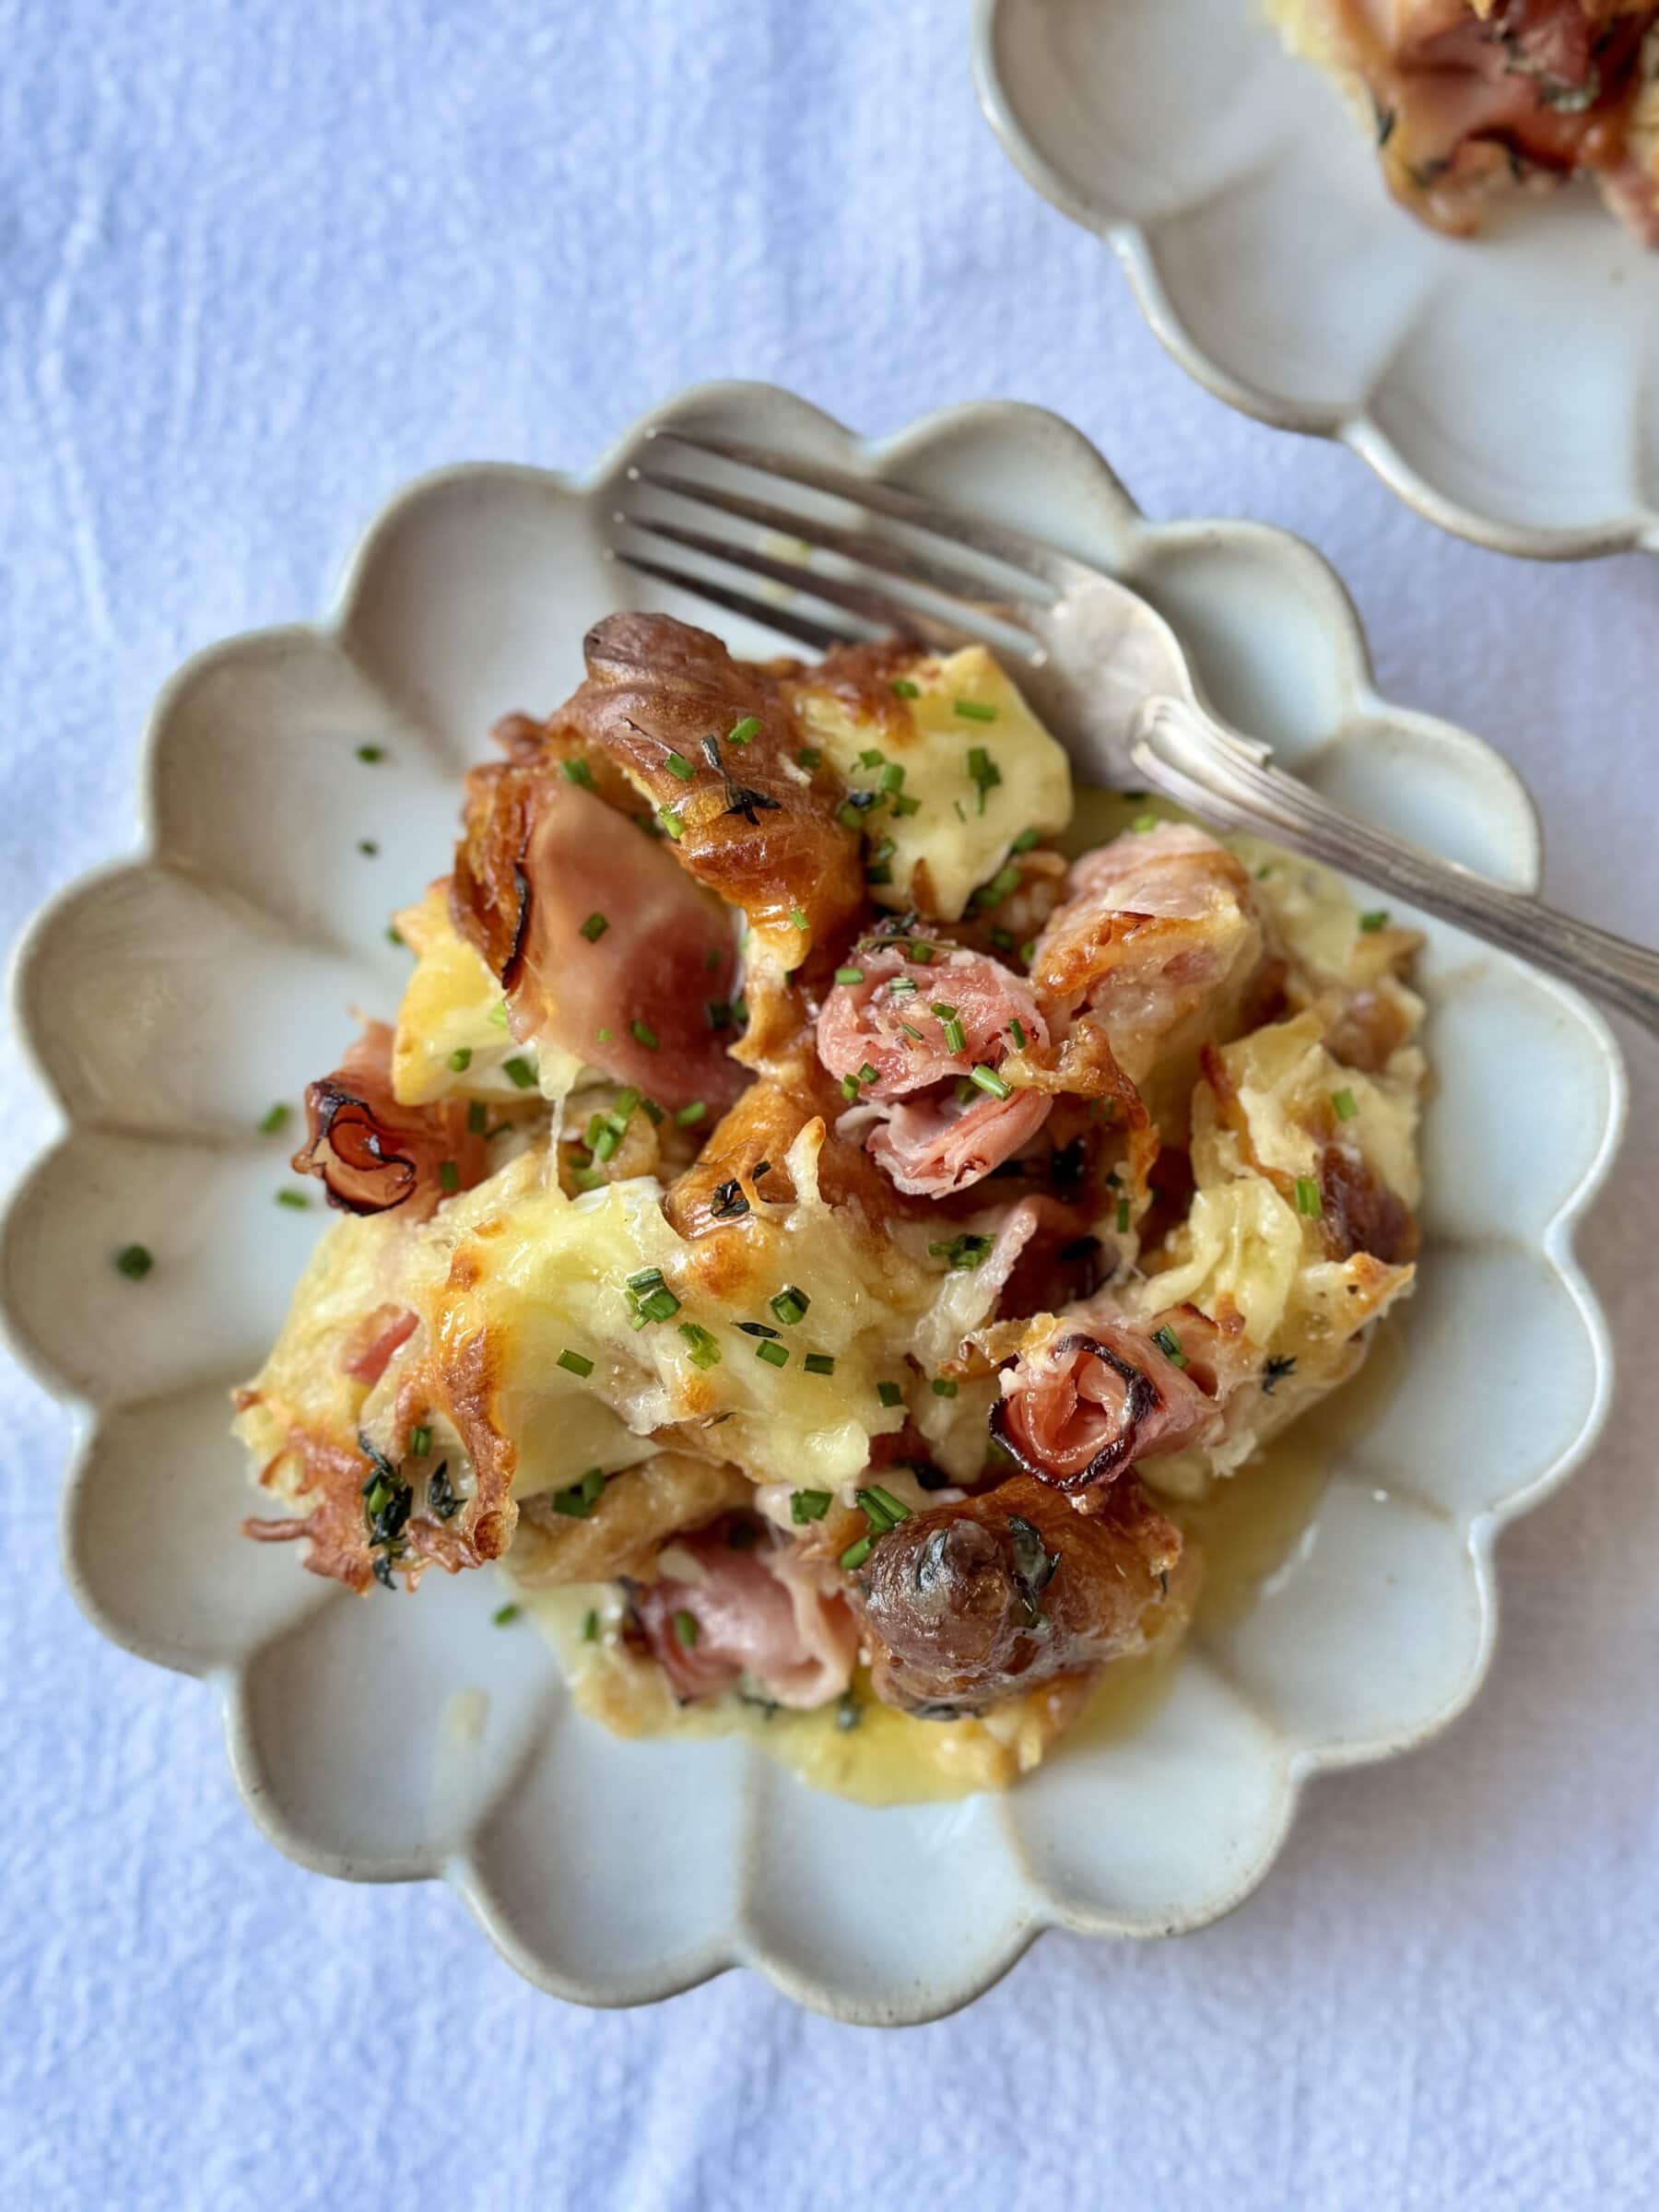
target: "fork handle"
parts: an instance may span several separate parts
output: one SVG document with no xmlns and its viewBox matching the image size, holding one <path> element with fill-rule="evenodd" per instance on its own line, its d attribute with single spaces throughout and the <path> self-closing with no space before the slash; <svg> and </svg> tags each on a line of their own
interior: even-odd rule
<svg viewBox="0 0 1659 2212">
<path fill-rule="evenodd" d="M 1131 749 L 1137 771 L 1160 794 L 1229 828 L 1248 830 L 1366 880 L 1575 984 L 1659 1034 L 1659 954 L 1552 909 L 1532 896 L 1508 890 L 1474 871 L 1377 829 L 1331 804 L 1298 779 L 1270 765 L 1262 749 L 1180 699 L 1162 697 L 1147 701 L 1139 713 Z"/>
</svg>

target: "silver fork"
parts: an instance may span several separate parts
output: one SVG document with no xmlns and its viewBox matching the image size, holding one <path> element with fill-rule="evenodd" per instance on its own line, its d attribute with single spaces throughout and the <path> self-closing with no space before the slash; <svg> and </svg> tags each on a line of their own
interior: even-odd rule
<svg viewBox="0 0 1659 2212">
<path fill-rule="evenodd" d="M 615 517 L 628 531 L 786 588 L 786 601 L 747 590 L 620 544 L 612 549 L 621 564 L 817 650 L 896 632 L 938 652 L 974 642 L 992 645 L 1040 716 L 1062 736 L 1089 780 L 1114 788 L 1147 786 L 1221 827 L 1248 830 L 1354 875 L 1564 978 L 1659 1032 L 1659 955 L 1517 893 L 1347 813 L 1271 762 L 1271 749 L 1222 724 L 1199 699 L 1182 647 L 1162 616 L 1124 584 L 1036 539 L 888 483 L 793 454 L 706 434 L 663 427 L 650 433 L 652 456 L 627 472 L 629 482 L 834 557 L 831 571 L 735 536 L 630 507 Z M 674 446 L 771 480 L 770 498 L 735 488 L 729 477 L 686 473 L 657 451 Z M 853 504 L 857 521 L 831 522 L 801 491 Z M 803 611 L 801 595 L 851 620 Z M 996 577 L 962 560 L 964 551 L 1001 571 Z M 882 529 L 875 517 L 902 525 L 903 537 Z"/>
</svg>

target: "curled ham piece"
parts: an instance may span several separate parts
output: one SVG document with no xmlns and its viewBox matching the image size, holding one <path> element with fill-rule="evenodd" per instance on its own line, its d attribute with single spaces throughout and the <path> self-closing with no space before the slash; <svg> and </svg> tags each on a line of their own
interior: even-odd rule
<svg viewBox="0 0 1659 2212">
<path fill-rule="evenodd" d="M 384 1023 L 371 1021 L 333 1074 L 311 1084 L 305 1095 L 308 1141 L 292 1158 L 294 1170 L 321 1179 L 330 1206 L 362 1216 L 404 1207 L 406 1219 L 425 1219 L 445 1194 L 475 1186 L 488 1171 L 488 1153 L 480 1135 L 469 1129 L 465 1101 L 448 1100 L 408 1107 L 396 1101 L 391 1080 L 393 1030 Z"/>
<path fill-rule="evenodd" d="M 509 762 L 475 769 L 468 777 L 465 832 L 457 851 L 451 897 L 453 919 L 503 985 L 513 1036 L 561 1048 L 672 1108 L 700 1100 L 720 1110 L 734 1101 L 747 1077 L 724 1049 L 732 1030 L 713 1028 L 711 1008 L 730 1000 L 735 973 L 735 949 L 728 917 L 640 826 L 564 776 L 557 765 L 531 766 Z"/>
<path fill-rule="evenodd" d="M 969 1713 L 1062 1674 L 1085 1673 L 1142 1650 L 1189 1617 L 1196 1578 L 1196 1560 L 1183 1553 L 1182 1535 L 1131 1477 L 1113 1486 L 1098 1515 L 1080 1519 L 1051 1488 L 1020 1476 L 985 1493 L 911 1516 L 877 1541 L 852 1586 L 876 1691 L 883 1701 L 932 1718 Z"/>
<path fill-rule="evenodd" d="M 1028 984 L 989 956 L 959 950 L 924 965 L 898 947 L 877 946 L 857 952 L 863 980 L 836 985 L 824 1002 L 818 1022 L 818 1056 L 831 1076 L 858 1084 L 858 1102 L 841 1127 L 866 1126 L 866 1148 L 901 1193 L 937 1197 L 972 1186 L 1036 1135 L 1051 1109 L 1052 1099 L 1033 1088 L 1013 1089 L 1006 1099 L 983 1091 L 966 1100 L 958 1096 L 957 1084 L 977 1066 L 992 1068 L 1021 1045 L 1015 1027 L 1040 1052 L 1049 1045 L 1049 1027 Z"/>
<path fill-rule="evenodd" d="M 847 1688 L 856 1653 L 856 1632 L 843 1595 L 799 1554 L 799 1547 L 763 1535 L 753 1547 L 735 1547 L 729 1540 L 733 1524 L 723 1523 L 675 1543 L 690 1554 L 700 1571 L 698 1580 L 664 1575 L 632 1590 L 632 1617 L 681 1700 L 721 1695 L 748 1677 L 782 1705 L 805 1709 L 826 1702 Z"/>
<path fill-rule="evenodd" d="M 343 1352 L 339 1363 L 341 1372 L 371 1388 L 380 1381 L 395 1352 L 413 1335 L 418 1325 L 418 1314 L 408 1307 L 390 1302 L 378 1306 L 366 1315 Z"/>
<path fill-rule="evenodd" d="M 1068 1494 L 1080 1512 L 1096 1511 L 1111 1480 L 1143 1460 L 1218 1441 L 1230 1396 L 1254 1370 L 1255 1357 L 1245 1341 L 1237 1316 L 1224 1328 L 1190 1305 L 1147 1316 L 1124 1316 L 1108 1294 L 1049 1322 L 1001 1377 L 1002 1396 L 992 1411 L 991 1431 L 1025 1472 Z"/>
</svg>

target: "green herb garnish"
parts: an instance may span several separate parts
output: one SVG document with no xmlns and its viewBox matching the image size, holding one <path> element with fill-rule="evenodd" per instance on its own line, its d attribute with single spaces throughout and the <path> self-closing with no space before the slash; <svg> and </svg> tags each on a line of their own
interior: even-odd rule
<svg viewBox="0 0 1659 2212">
<path fill-rule="evenodd" d="M 794 1524 L 802 1525 L 821 1520 L 833 1500 L 833 1494 L 828 1490 L 811 1489 L 794 1489 L 791 1497 L 791 1518 Z"/>
<path fill-rule="evenodd" d="M 502 1064 L 502 1071 L 516 1088 L 526 1089 L 534 1088 L 537 1080 L 535 1072 L 527 1060 L 521 1055 L 512 1055 Z"/>
<path fill-rule="evenodd" d="M 272 1105 L 257 1124 L 260 1134 L 268 1135 L 279 1133 L 288 1124 L 291 1117 L 292 1108 L 285 1102 L 279 1102 Z"/>
<path fill-rule="evenodd" d="M 763 1340 L 756 1346 L 756 1357 L 775 1368 L 782 1368 L 786 1365 L 789 1356 L 787 1347 L 774 1340 Z"/>
<path fill-rule="evenodd" d="M 594 785 L 593 772 L 584 759 L 571 758 L 562 762 L 562 772 L 570 782 L 582 788 L 592 789 Z"/>
<path fill-rule="evenodd" d="M 1345 1088 L 1332 1094 L 1331 1102 L 1338 1119 L 1344 1121 L 1350 1120 L 1358 1114 L 1359 1109 L 1352 1088 Z"/>
<path fill-rule="evenodd" d="M 834 1375 L 836 1362 L 833 1356 L 818 1353 L 811 1353 L 805 1356 L 804 1366 L 806 1372 L 819 1376 Z"/>
<path fill-rule="evenodd" d="M 804 1318 L 811 1303 L 808 1294 L 793 1285 L 786 1285 L 769 1301 L 771 1310 L 783 1325 L 795 1325 Z"/>
<path fill-rule="evenodd" d="M 559 1368 L 578 1377 L 584 1379 L 592 1374 L 594 1368 L 594 1360 L 568 1347 L 560 1353 L 557 1361 Z"/>
<path fill-rule="evenodd" d="M 998 711 L 995 706 L 960 699 L 953 701 L 953 711 L 959 717 L 986 724 L 994 723 L 997 718 Z"/>
<path fill-rule="evenodd" d="M 308 1196 L 299 1192 L 288 1189 L 279 1189 L 274 1194 L 276 1204 L 290 1210 L 309 1210 L 310 1201 Z"/>
<path fill-rule="evenodd" d="M 144 1245 L 134 1243 L 124 1248 L 114 1255 L 112 1264 L 120 1274 L 131 1280 L 140 1280 L 150 1272 L 154 1265 L 153 1255 Z"/>
<path fill-rule="evenodd" d="M 1309 1177 L 1297 1177 L 1295 1181 L 1296 1209 L 1299 1215 L 1316 1218 L 1323 1212 L 1319 1184 L 1315 1179 Z"/>
<path fill-rule="evenodd" d="M 998 1100 L 1006 1100 L 1012 1095 L 1012 1087 L 997 1070 L 985 1065 L 976 1065 L 971 1071 L 970 1080 L 979 1088 Z"/>
</svg>

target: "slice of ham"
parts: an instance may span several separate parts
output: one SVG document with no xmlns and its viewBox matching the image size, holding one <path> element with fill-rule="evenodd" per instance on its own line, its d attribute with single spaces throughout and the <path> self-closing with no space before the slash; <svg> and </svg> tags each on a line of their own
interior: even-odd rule
<svg viewBox="0 0 1659 2212">
<path fill-rule="evenodd" d="M 465 830 L 457 851 L 450 900 L 454 922 L 502 983 L 514 1037 L 559 1047 L 671 1108 L 702 1100 L 719 1110 L 734 1101 L 747 1077 L 724 1049 L 734 1031 L 710 1013 L 732 997 L 737 959 L 729 919 L 640 826 L 553 768 L 506 762 L 473 770 L 467 780 Z"/>
<path fill-rule="evenodd" d="M 675 1548 L 688 1551 L 700 1571 L 697 1579 L 664 1575 L 633 1590 L 632 1616 L 681 1700 L 723 1695 L 748 1677 L 782 1705 L 804 1709 L 825 1703 L 848 1687 L 856 1653 L 856 1632 L 843 1595 L 786 1540 L 779 1544 L 765 1535 L 752 1547 L 736 1548 L 730 1543 L 731 1524 L 724 1523 L 677 1541 Z"/>
<path fill-rule="evenodd" d="M 388 1302 L 373 1309 L 359 1326 L 339 1359 L 340 1371 L 371 1388 L 380 1381 L 395 1352 L 412 1336 L 418 1325 L 418 1314 L 408 1307 Z"/>
<path fill-rule="evenodd" d="M 1442 229 L 1460 233 L 1477 228 L 1486 196 L 1514 183 L 1543 185 L 1582 171 L 1618 173 L 1625 163 L 1630 114 L 1640 87 L 1641 41 L 1659 12 L 1637 0 L 1332 0 L 1337 28 L 1387 126 L 1381 133 L 1384 171 L 1396 194 Z M 1638 205 L 1632 228 L 1644 231 Z M 1618 194 L 1608 203 L 1625 213 Z"/>
<path fill-rule="evenodd" d="M 1055 1016 L 1088 1014 L 1104 1030 L 1112 1057 L 1133 1084 L 1142 1086 L 1166 1135 L 1180 1138 L 1203 1041 L 1227 1041 L 1242 1028 L 1253 993 L 1265 974 L 1264 936 L 1246 871 L 1233 854 L 1196 828 L 1169 824 L 1120 837 L 1073 865 L 1066 902 L 1055 911 L 1034 949 L 1030 982 Z"/>
<path fill-rule="evenodd" d="M 1030 1047 L 1046 1052 L 1050 1028 L 1027 983 L 989 956 L 959 949 L 924 965 L 895 946 L 859 948 L 860 982 L 834 985 L 818 1020 L 818 1056 L 832 1077 L 858 1084 L 858 1102 L 840 1124 L 844 1135 L 864 1128 L 867 1149 L 901 1193 L 935 1197 L 970 1188 L 1036 1135 L 1049 1113 L 1053 1100 L 1035 1088 L 1017 1088 L 1004 1100 L 983 1092 L 963 1100 L 956 1087 L 975 1066 L 994 1067 L 1019 1045 L 1016 1024 Z M 947 1036 L 947 1021 L 961 1029 L 959 1048 Z"/>
<path fill-rule="evenodd" d="M 1144 1460 L 1220 1441 L 1228 1406 L 1260 1364 L 1235 1313 L 1224 1327 L 1187 1304 L 1151 1315 L 1125 1314 L 1111 1292 L 1055 1318 L 1042 1316 L 1028 1334 L 1013 1367 L 1004 1371 L 991 1432 L 1024 1471 L 1066 1494 L 1080 1512 L 1097 1511 L 1112 1481 Z"/>
<path fill-rule="evenodd" d="M 333 1074 L 311 1084 L 305 1096 L 309 1139 L 292 1159 L 294 1171 L 320 1178 L 331 1206 L 363 1216 L 402 1207 L 408 1219 L 425 1219 L 446 1194 L 475 1186 L 488 1172 L 488 1150 L 481 1137 L 469 1127 L 465 1100 L 445 1100 L 415 1106 L 401 1105 L 394 1094 L 391 1071 L 394 1031 L 384 1023 L 369 1022 Z"/>
</svg>

